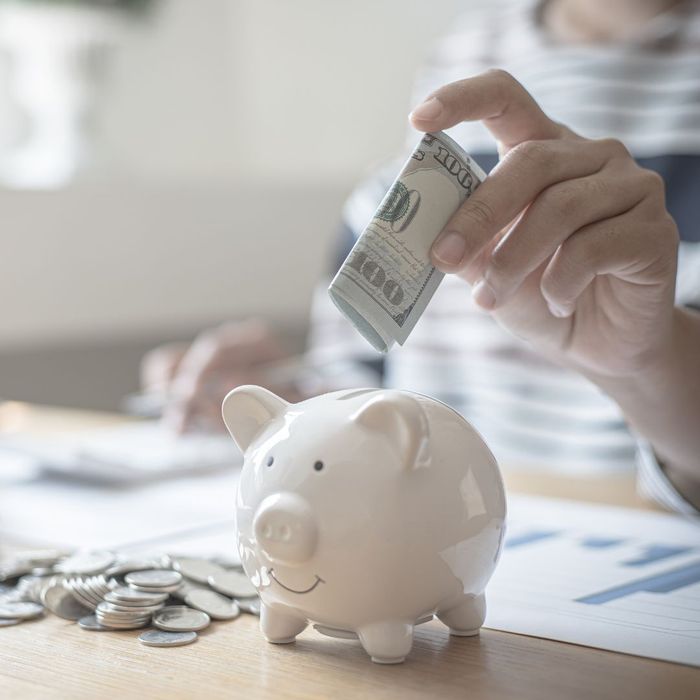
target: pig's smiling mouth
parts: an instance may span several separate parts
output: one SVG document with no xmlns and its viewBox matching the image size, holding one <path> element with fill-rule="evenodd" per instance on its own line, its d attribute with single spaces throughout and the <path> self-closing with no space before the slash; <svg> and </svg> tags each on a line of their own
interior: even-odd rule
<svg viewBox="0 0 700 700">
<path fill-rule="evenodd" d="M 271 568 L 268 573 L 273 580 L 280 586 L 284 589 L 290 592 L 297 594 L 304 594 L 309 593 L 315 589 L 320 583 L 324 583 L 326 582 L 317 575 L 315 575 L 315 581 L 309 588 L 301 590 L 297 590 L 289 587 L 281 582 L 276 576 L 273 569 Z"/>
</svg>

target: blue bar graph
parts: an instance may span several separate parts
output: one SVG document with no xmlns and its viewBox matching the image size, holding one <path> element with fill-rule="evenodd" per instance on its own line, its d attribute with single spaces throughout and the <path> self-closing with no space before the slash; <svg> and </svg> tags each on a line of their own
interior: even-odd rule
<svg viewBox="0 0 700 700">
<path fill-rule="evenodd" d="M 668 593 L 696 583 L 700 583 L 700 560 L 688 565 L 667 571 L 663 573 L 636 580 L 629 583 L 614 587 L 604 591 L 576 599 L 576 602 L 597 605 L 625 597 L 638 592 L 659 593 Z"/>
<path fill-rule="evenodd" d="M 599 549 L 611 547 L 619 545 L 625 542 L 625 539 L 600 537 L 588 537 L 581 542 L 582 546 L 587 547 L 585 548 Z"/>
<path fill-rule="evenodd" d="M 544 530 L 539 530 L 507 538 L 505 545 L 505 548 L 512 548 L 522 546 L 546 539 L 556 536 L 559 532 L 558 531 Z"/>
<path fill-rule="evenodd" d="M 647 547 L 643 555 L 636 558 L 621 562 L 623 566 L 632 567 L 642 566 L 649 564 L 692 551 L 694 547 L 684 546 L 673 546 L 652 544 Z"/>
</svg>

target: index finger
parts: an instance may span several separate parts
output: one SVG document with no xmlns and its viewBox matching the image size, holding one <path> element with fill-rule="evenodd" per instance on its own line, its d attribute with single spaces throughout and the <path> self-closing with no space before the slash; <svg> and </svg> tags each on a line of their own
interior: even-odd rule
<svg viewBox="0 0 700 700">
<path fill-rule="evenodd" d="M 507 150 L 524 141 L 560 138 L 564 132 L 563 127 L 549 118 L 525 89 L 513 76 L 503 70 L 491 70 L 477 76 L 457 81 L 444 86 L 435 91 L 420 105 L 414 109 L 410 116 L 411 124 L 420 131 L 433 132 L 449 128 L 463 121 L 481 120 L 494 136 Z"/>
</svg>

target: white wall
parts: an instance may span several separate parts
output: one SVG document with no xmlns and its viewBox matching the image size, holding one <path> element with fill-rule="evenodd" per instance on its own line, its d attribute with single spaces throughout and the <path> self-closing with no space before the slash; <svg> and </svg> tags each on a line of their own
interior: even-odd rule
<svg viewBox="0 0 700 700">
<path fill-rule="evenodd" d="M 394 155 L 404 144 L 412 74 L 459 4 L 458 0 L 408 1 L 404 0 L 164 0 L 153 22 L 130 31 L 114 55 L 96 114 L 96 166 L 75 186 L 53 193 L 0 191 L 0 346 L 46 343 L 196 326 L 218 318 L 256 312 L 276 317 L 303 318 L 313 282 L 322 269 L 341 201 L 354 181 L 373 164 Z M 0 84 L 0 101 L 7 90 Z"/>
</svg>

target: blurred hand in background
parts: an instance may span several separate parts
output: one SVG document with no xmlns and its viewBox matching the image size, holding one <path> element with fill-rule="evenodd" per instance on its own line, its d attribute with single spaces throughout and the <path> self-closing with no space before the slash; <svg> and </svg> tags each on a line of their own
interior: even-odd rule
<svg viewBox="0 0 700 700">
<path fill-rule="evenodd" d="M 270 381 L 269 367 L 289 358 L 290 354 L 279 337 L 267 322 L 254 318 L 239 322 L 228 322 L 202 332 L 191 344 L 179 343 L 162 345 L 149 352 L 143 359 L 141 367 L 141 383 L 144 391 L 161 394 L 166 398 L 163 420 L 180 433 L 197 428 L 224 430 L 224 425 L 221 416 L 221 405 L 224 397 L 231 389 L 243 384 L 261 384 L 290 401 L 299 399 L 292 383 L 284 380 Z"/>
</svg>

